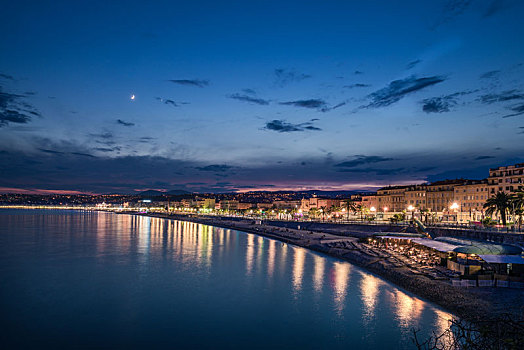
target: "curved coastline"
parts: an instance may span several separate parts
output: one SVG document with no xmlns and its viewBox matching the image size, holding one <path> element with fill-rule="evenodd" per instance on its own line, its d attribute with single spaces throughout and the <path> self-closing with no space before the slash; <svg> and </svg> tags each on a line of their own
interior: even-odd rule
<svg viewBox="0 0 524 350">
<path fill-rule="evenodd" d="M 364 235 L 357 232 L 351 236 L 338 236 L 333 234 L 315 231 L 298 230 L 255 223 L 247 220 L 237 221 L 219 217 L 192 216 L 179 214 L 171 214 L 149 213 L 145 214 L 135 213 L 129 213 L 135 215 L 143 215 L 160 218 L 185 221 L 241 231 L 259 235 L 315 251 L 343 260 L 360 267 L 418 296 L 436 304 L 458 317 L 469 321 L 482 320 L 489 316 L 500 316 L 506 313 L 512 313 L 520 317 L 518 308 L 508 309 L 494 302 L 497 298 L 485 293 L 475 293 L 467 289 L 455 287 L 444 281 L 434 280 L 422 275 L 414 274 L 409 268 L 396 266 L 383 257 L 366 254 L 366 248 L 357 240 Z M 325 243 L 337 241 L 343 240 L 349 242 L 351 248 L 338 248 L 330 247 Z"/>
</svg>

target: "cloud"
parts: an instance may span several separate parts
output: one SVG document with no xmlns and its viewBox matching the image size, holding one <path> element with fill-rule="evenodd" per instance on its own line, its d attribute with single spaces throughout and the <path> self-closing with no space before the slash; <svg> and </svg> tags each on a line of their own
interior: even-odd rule
<svg viewBox="0 0 524 350">
<path fill-rule="evenodd" d="M 503 118 L 507 118 L 516 116 L 524 114 L 524 103 L 516 105 L 515 105 L 509 108 L 510 110 L 514 112 L 514 113 L 503 116 Z"/>
<path fill-rule="evenodd" d="M 190 79 L 174 79 L 170 80 L 167 80 L 176 84 L 188 86 L 194 86 L 202 88 L 207 86 L 209 85 L 209 81 L 208 80 Z"/>
<path fill-rule="evenodd" d="M 96 148 L 94 148 L 94 150 L 102 152 L 112 152 L 116 150 L 120 150 L 119 149 L 118 147 L 114 148 L 98 147 Z"/>
<path fill-rule="evenodd" d="M 355 75 L 359 75 L 364 74 L 362 71 L 356 70 L 354 72 Z"/>
<path fill-rule="evenodd" d="M 417 65 L 423 61 L 419 59 L 409 62 L 406 66 L 406 69 L 409 70 L 413 68 Z"/>
<path fill-rule="evenodd" d="M 321 129 L 317 127 L 313 126 L 311 122 L 307 122 L 298 124 L 294 124 L 286 122 L 283 120 L 273 120 L 266 123 L 265 128 L 267 130 L 278 131 L 276 132 L 284 133 L 302 131 L 310 130 L 311 131 L 320 131 Z"/>
<path fill-rule="evenodd" d="M 87 153 L 75 152 L 71 152 L 72 155 L 82 156 L 96 158 L 95 156 Z"/>
<path fill-rule="evenodd" d="M 13 81 L 14 79 L 14 77 L 6 74 L 0 73 L 0 78 L 2 78 L 6 80 L 10 80 Z"/>
<path fill-rule="evenodd" d="M 425 88 L 442 82 L 446 80 L 446 78 L 442 76 L 435 76 L 419 78 L 412 76 L 404 79 L 392 81 L 389 85 L 367 96 L 372 100 L 365 108 L 374 108 L 385 107 L 397 102 L 407 95 L 416 92 Z"/>
<path fill-rule="evenodd" d="M 336 170 L 339 172 L 354 173 L 362 173 L 366 174 L 375 173 L 375 174 L 380 176 L 389 175 L 395 175 L 405 173 L 407 169 L 405 168 L 384 169 L 374 168 L 363 168 L 355 169 L 351 168 L 349 169 L 340 169 Z"/>
<path fill-rule="evenodd" d="M 448 96 L 435 97 L 422 100 L 423 107 L 422 108 L 424 112 L 429 113 L 438 113 L 449 112 L 453 106 L 455 106 L 457 103 L 454 97 L 448 95 Z"/>
<path fill-rule="evenodd" d="M 309 99 L 307 100 L 300 100 L 284 102 L 280 102 L 281 105 L 286 105 L 305 108 L 314 109 L 319 109 L 321 110 L 328 107 L 326 102 L 320 99 Z"/>
<path fill-rule="evenodd" d="M 247 94 L 255 95 L 256 94 L 255 90 L 248 88 L 244 88 L 246 89 L 242 89 L 243 92 Z"/>
<path fill-rule="evenodd" d="M 311 78 L 311 75 L 306 74 L 297 72 L 292 70 L 289 70 L 281 68 L 278 68 L 274 70 L 275 80 L 275 84 L 281 87 L 282 87 L 291 83 L 298 82 L 299 82 L 306 79 Z"/>
<path fill-rule="evenodd" d="M 356 158 L 352 160 L 336 164 L 335 167 L 343 167 L 348 168 L 355 167 L 366 164 L 376 163 L 389 161 L 394 160 L 393 158 L 389 158 L 380 156 L 371 156 L 359 155 L 355 155 Z"/>
<path fill-rule="evenodd" d="M 500 93 L 496 93 L 486 94 L 479 97 L 480 102 L 487 104 L 490 104 L 498 102 L 503 102 L 515 100 L 519 100 L 524 99 L 524 93 L 523 93 L 518 90 L 514 89 L 512 90 L 507 90 Z"/>
<path fill-rule="evenodd" d="M 349 88 L 347 89 L 358 88 L 363 88 L 372 86 L 369 84 L 360 83 L 354 83 L 356 84 L 346 85 L 342 87 L 345 88 Z"/>
<path fill-rule="evenodd" d="M 457 17 L 461 15 L 469 6 L 472 0 L 448 0 L 444 5 L 441 16 L 437 19 L 436 23 L 432 27 L 432 29 L 436 29 L 440 25 L 448 23 L 452 21 Z"/>
<path fill-rule="evenodd" d="M 229 98 L 234 99 L 245 102 L 252 103 L 260 105 L 269 105 L 270 101 L 246 95 L 236 94 L 232 94 L 227 96 Z"/>
<path fill-rule="evenodd" d="M 171 105 L 174 107 L 180 107 L 180 105 L 185 104 L 190 104 L 187 102 L 175 102 L 174 100 L 170 99 L 166 99 L 159 97 L 155 97 L 155 99 L 167 105 Z"/>
<path fill-rule="evenodd" d="M 490 17 L 503 10 L 510 7 L 510 3 L 508 1 L 500 0 L 492 0 L 488 7 L 483 14 L 483 17 L 486 18 Z"/>
<path fill-rule="evenodd" d="M 2 91 L 2 87 L 0 87 L 0 128 L 9 125 L 10 123 L 25 124 L 31 121 L 33 116 L 41 117 L 41 114 L 30 104 L 25 101 L 27 95 L 10 93 Z"/>
<path fill-rule="evenodd" d="M 105 140 L 114 138 L 113 137 L 113 134 L 110 132 L 106 132 L 97 134 L 93 133 L 90 133 L 89 136 L 96 138 L 105 139 Z"/>
<path fill-rule="evenodd" d="M 53 150 L 39 148 L 37 149 L 41 151 L 42 152 L 52 154 L 64 154 L 64 152 L 57 151 Z"/>
<path fill-rule="evenodd" d="M 131 122 L 127 122 L 120 119 L 118 119 L 117 122 L 118 124 L 128 127 L 134 126 L 135 124 Z"/>
<path fill-rule="evenodd" d="M 235 167 L 223 164 L 211 164 L 213 165 L 209 165 L 201 167 L 195 167 L 196 169 L 201 171 L 216 172 L 225 172 L 230 170 L 234 168 Z"/>
<path fill-rule="evenodd" d="M 479 76 L 480 79 L 491 79 L 496 77 L 500 74 L 500 70 L 493 70 L 484 73 Z"/>
<path fill-rule="evenodd" d="M 484 156 L 479 156 L 474 159 L 475 160 L 480 160 L 491 159 L 496 158 L 492 156 L 482 155 Z"/>
</svg>

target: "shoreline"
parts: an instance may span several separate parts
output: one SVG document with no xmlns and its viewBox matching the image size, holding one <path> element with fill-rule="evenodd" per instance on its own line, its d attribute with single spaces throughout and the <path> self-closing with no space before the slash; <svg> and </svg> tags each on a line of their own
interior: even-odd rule
<svg viewBox="0 0 524 350">
<path fill-rule="evenodd" d="M 517 320 L 524 320 L 524 304 L 521 295 L 522 291 L 508 288 L 478 287 L 471 288 L 455 287 L 446 281 L 433 279 L 421 273 L 417 273 L 409 266 L 401 266 L 388 254 L 359 242 L 361 238 L 371 237 L 374 232 L 354 230 L 338 233 L 326 232 L 318 230 L 295 229 L 265 224 L 256 224 L 254 220 L 214 216 L 194 216 L 186 214 L 145 213 L 133 212 L 118 212 L 102 210 L 89 210 L 94 211 L 110 212 L 116 214 L 124 214 L 190 222 L 251 233 L 297 246 L 348 262 L 387 281 L 415 295 L 439 306 L 456 317 L 471 322 L 500 319 L 508 316 Z"/>
<path fill-rule="evenodd" d="M 348 262 L 380 277 L 389 282 L 441 307 L 445 310 L 462 319 L 470 321 L 483 320 L 489 317 L 500 317 L 506 314 L 521 318 L 524 310 L 524 305 L 507 305 L 499 299 L 521 292 L 517 290 L 503 290 L 494 287 L 490 291 L 469 289 L 455 287 L 444 281 L 435 280 L 423 275 L 413 273 L 413 270 L 406 266 L 399 266 L 389 261 L 387 256 L 378 254 L 364 244 L 358 242 L 359 238 L 366 237 L 366 233 L 358 232 L 351 236 L 343 236 L 315 231 L 298 230 L 243 221 L 231 220 L 221 217 L 199 217 L 177 214 L 171 214 L 149 213 L 145 214 L 135 213 L 130 214 L 198 223 L 228 229 L 237 230 L 262 236 L 298 246 Z M 345 247 L 334 247 L 339 244 Z"/>
</svg>

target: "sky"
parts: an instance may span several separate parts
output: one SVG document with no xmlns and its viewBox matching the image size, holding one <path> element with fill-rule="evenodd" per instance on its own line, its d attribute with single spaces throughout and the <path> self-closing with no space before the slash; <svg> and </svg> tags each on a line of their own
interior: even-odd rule
<svg viewBox="0 0 524 350">
<path fill-rule="evenodd" d="M 524 162 L 524 21 L 523 0 L 433 1 L 33 1 L 4 2 L 0 19 L 0 192 L 37 192 L 132 193 L 149 189 L 212 192 L 260 190 L 373 190 L 382 186 L 416 183 L 460 177 L 478 179 L 488 177 L 488 168 Z"/>
</svg>

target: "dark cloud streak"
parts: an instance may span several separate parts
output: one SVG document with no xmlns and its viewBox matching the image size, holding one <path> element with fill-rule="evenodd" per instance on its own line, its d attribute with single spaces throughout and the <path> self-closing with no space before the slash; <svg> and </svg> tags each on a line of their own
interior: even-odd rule
<svg viewBox="0 0 524 350">
<path fill-rule="evenodd" d="M 233 99 L 254 104 L 263 105 L 269 105 L 270 101 L 269 100 L 265 100 L 261 98 L 258 98 L 246 95 L 236 94 L 230 94 L 232 95 L 227 95 L 227 97 Z"/>
<path fill-rule="evenodd" d="M 276 131 L 282 133 L 297 132 L 309 130 L 310 131 L 320 131 L 321 129 L 317 127 L 313 126 L 311 122 L 308 122 L 296 124 L 289 123 L 283 120 L 274 120 L 267 122 L 264 129 L 269 130 Z"/>
<path fill-rule="evenodd" d="M 131 122 L 127 122 L 123 120 L 119 119 L 117 121 L 118 124 L 128 127 L 134 126 L 135 124 Z"/>
<path fill-rule="evenodd" d="M 389 85 L 367 96 L 372 100 L 365 108 L 375 108 L 386 107 L 399 101 L 407 95 L 442 82 L 446 80 L 446 78 L 442 76 L 435 76 L 419 78 L 412 76 L 404 79 L 392 81 Z"/>
<path fill-rule="evenodd" d="M 170 79 L 172 80 L 167 80 L 169 81 L 176 84 L 188 86 L 195 86 L 201 88 L 205 87 L 209 85 L 209 81 L 208 80 L 190 79 Z"/>
</svg>

